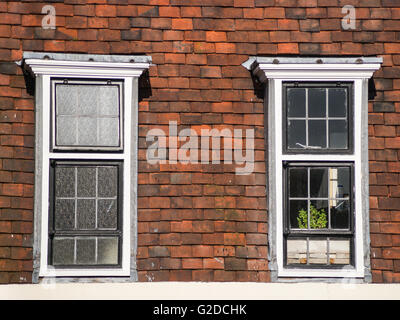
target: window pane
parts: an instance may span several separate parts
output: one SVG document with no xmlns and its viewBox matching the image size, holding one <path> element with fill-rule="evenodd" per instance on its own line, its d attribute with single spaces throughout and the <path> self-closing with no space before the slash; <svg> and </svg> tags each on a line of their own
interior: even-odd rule
<svg viewBox="0 0 400 320">
<path fill-rule="evenodd" d="M 75 169 L 70 167 L 57 167 L 55 171 L 56 192 L 56 196 L 59 197 L 74 197 L 75 193 Z"/>
<path fill-rule="evenodd" d="M 96 226 L 96 200 L 94 199 L 77 199 L 77 228 L 81 230 L 88 229 L 94 229 Z"/>
<path fill-rule="evenodd" d="M 100 264 L 118 264 L 118 238 L 116 237 L 110 237 L 106 238 L 98 238 L 98 253 L 97 259 L 98 257 L 97 263 Z"/>
<path fill-rule="evenodd" d="M 70 265 L 74 264 L 74 239 L 68 238 L 63 238 L 59 237 L 61 238 L 54 238 L 52 242 L 52 257 L 53 265 Z"/>
<path fill-rule="evenodd" d="M 118 205 L 116 200 L 98 200 L 98 227 L 101 228 L 107 228 L 116 229 L 117 227 L 117 205 Z"/>
<path fill-rule="evenodd" d="M 98 144 L 101 145 L 114 146 L 118 146 L 119 144 L 119 119 L 117 118 L 99 118 L 99 128 L 100 128 Z M 111 133 L 116 133 L 114 134 L 109 134 Z"/>
<path fill-rule="evenodd" d="M 76 241 L 76 263 L 79 264 L 95 264 L 96 262 L 96 239 L 94 238 L 77 238 Z"/>
<path fill-rule="evenodd" d="M 56 124 L 55 145 L 67 147 L 103 147 L 116 147 L 120 146 L 120 98 L 119 85 L 85 84 L 56 84 L 56 97 L 55 104 Z"/>
<path fill-rule="evenodd" d="M 330 148 L 337 149 L 347 149 L 348 147 L 348 130 L 347 121 L 345 120 L 329 120 L 329 144 Z"/>
<path fill-rule="evenodd" d="M 57 118 L 56 125 L 56 140 L 58 145 L 73 145 L 77 144 L 76 127 L 77 129 L 77 120 L 75 117 L 69 116 L 60 116 Z"/>
<path fill-rule="evenodd" d="M 327 240 L 311 240 L 310 238 L 309 243 L 309 261 L 308 259 L 309 264 L 327 264 L 328 260 L 327 244 Z"/>
<path fill-rule="evenodd" d="M 328 89 L 329 113 L 329 117 L 346 117 L 347 113 L 347 90 L 344 88 L 330 88 Z"/>
<path fill-rule="evenodd" d="M 324 120 L 310 120 L 308 123 L 308 130 L 309 146 L 311 147 L 315 147 L 326 148 L 326 121 Z"/>
<path fill-rule="evenodd" d="M 289 194 L 290 197 L 308 197 L 308 178 L 307 169 L 305 168 L 290 168 L 289 171 L 289 185 L 290 189 Z"/>
<path fill-rule="evenodd" d="M 350 240 L 336 239 L 330 239 L 329 242 L 329 260 L 330 264 L 341 264 L 345 265 L 350 264 Z"/>
<path fill-rule="evenodd" d="M 348 167 L 341 167 L 337 169 L 338 189 L 337 193 L 337 197 L 346 198 L 348 198 L 350 194 L 351 190 L 350 183 L 351 183 L 350 176 L 350 168 Z"/>
<path fill-rule="evenodd" d="M 75 227 L 75 199 L 58 199 L 55 201 L 54 224 L 56 230 L 69 230 Z"/>
<path fill-rule="evenodd" d="M 329 178 L 330 182 L 329 187 L 330 193 L 329 198 L 348 198 L 350 194 L 350 168 L 346 167 L 340 167 L 338 168 L 329 168 Z"/>
<path fill-rule="evenodd" d="M 119 200 L 119 192 L 118 188 L 119 174 L 119 166 L 115 164 L 88 165 L 86 162 L 82 164 L 63 164 L 55 165 L 55 198 L 51 201 L 54 201 L 54 226 L 56 230 L 75 230 L 77 236 L 80 230 L 92 230 L 101 229 L 118 230 Z"/>
<path fill-rule="evenodd" d="M 78 265 L 117 265 L 119 261 L 119 238 L 115 236 L 111 237 L 99 237 L 89 236 L 87 237 L 55 237 L 52 241 L 52 259 L 53 265 L 59 266 Z"/>
<path fill-rule="evenodd" d="M 56 84 L 56 95 L 57 115 L 72 115 L 76 114 L 77 110 L 78 102 L 78 88 L 79 87 L 75 86 L 60 84 Z"/>
<path fill-rule="evenodd" d="M 77 119 L 78 123 L 78 140 L 77 145 L 84 146 L 93 146 L 100 145 L 97 141 L 97 135 L 98 137 L 97 131 L 101 129 L 100 128 L 98 129 L 97 119 L 95 118 L 83 117 L 81 117 Z"/>
<path fill-rule="evenodd" d="M 79 115 L 95 115 L 97 112 L 97 108 L 99 95 L 99 91 L 101 87 L 102 86 L 86 85 L 72 85 L 72 86 L 78 87 L 78 110 Z"/>
<path fill-rule="evenodd" d="M 288 148 L 302 148 L 302 146 L 306 146 L 306 121 L 304 120 L 288 120 Z"/>
<path fill-rule="evenodd" d="M 328 168 L 310 168 L 310 196 L 313 198 L 327 198 L 328 196 Z"/>
<path fill-rule="evenodd" d="M 83 166 L 77 168 L 77 192 L 80 198 L 81 197 L 95 197 L 96 195 L 96 178 L 95 180 L 96 172 L 96 168 L 94 167 L 83 167 Z"/>
<path fill-rule="evenodd" d="M 109 166 L 105 166 L 103 167 L 99 167 L 98 170 L 98 196 L 101 197 L 113 197 L 117 196 L 118 178 L 118 171 L 117 167 Z"/>
<path fill-rule="evenodd" d="M 119 116 L 119 93 L 118 86 L 113 85 L 115 86 L 103 86 L 101 90 L 99 92 L 99 107 L 98 111 L 99 115 L 114 116 Z"/>
<path fill-rule="evenodd" d="M 312 200 L 310 204 L 309 212 L 310 220 L 310 229 L 323 229 L 328 228 L 329 224 L 328 219 L 328 201 L 326 200 Z"/>
<path fill-rule="evenodd" d="M 288 88 L 287 91 L 287 109 L 288 117 L 305 117 L 306 115 L 306 106 L 305 108 L 306 97 L 305 93 L 306 89 L 302 88 Z"/>
<path fill-rule="evenodd" d="M 308 117 L 312 118 L 315 117 L 326 117 L 326 89 L 324 88 L 309 88 L 308 91 Z"/>
<path fill-rule="evenodd" d="M 350 225 L 350 204 L 348 200 L 330 200 L 330 208 L 331 224 L 331 228 L 334 229 L 349 229 Z"/>
<path fill-rule="evenodd" d="M 307 229 L 308 227 L 308 214 L 307 205 L 308 201 L 306 200 L 290 200 L 289 203 L 289 207 L 290 217 L 289 215 L 290 223 L 290 228 L 294 228 Z"/>
<path fill-rule="evenodd" d="M 287 264 L 306 264 L 307 262 L 307 240 L 293 239 L 289 239 L 291 240 L 287 240 Z"/>
</svg>

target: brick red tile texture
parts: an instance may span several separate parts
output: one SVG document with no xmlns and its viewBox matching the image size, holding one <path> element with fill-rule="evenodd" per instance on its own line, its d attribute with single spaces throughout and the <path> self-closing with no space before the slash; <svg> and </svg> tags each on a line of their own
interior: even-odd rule
<svg viewBox="0 0 400 320">
<path fill-rule="evenodd" d="M 384 65 L 374 76 L 378 96 L 369 103 L 370 210 L 371 262 L 374 282 L 400 282 L 400 0 L 95 0 L 67 0 L 53 3 L 56 10 L 56 30 L 41 29 L 43 1 L 0 1 L 0 283 L 31 282 L 34 167 L 34 99 L 27 92 L 23 74 L 14 62 L 21 59 L 23 51 L 39 51 L 100 54 L 146 54 L 152 56 L 154 64 L 149 71 L 150 96 L 143 98 L 139 106 L 138 238 L 137 263 L 139 281 L 269 281 L 265 155 L 263 100 L 256 95 L 250 74 L 241 64 L 251 56 L 286 55 L 318 56 L 357 55 L 375 55 L 383 57 Z M 204 165 L 149 165 L 146 161 L 146 133 L 153 127 L 165 128 L 170 120 L 177 121 L 179 127 L 206 128 L 255 129 L 255 171 L 249 176 L 235 176 L 235 166 L 226 164 Z M 341 30 L 342 6 L 349 4 L 356 8 L 356 30 Z"/>
</svg>

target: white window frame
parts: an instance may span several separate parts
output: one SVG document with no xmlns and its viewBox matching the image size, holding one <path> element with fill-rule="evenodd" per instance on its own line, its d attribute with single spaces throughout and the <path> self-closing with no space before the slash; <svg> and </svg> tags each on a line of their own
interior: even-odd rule
<svg viewBox="0 0 400 320">
<path fill-rule="evenodd" d="M 134 277 L 132 270 L 135 266 L 136 242 L 136 221 L 132 221 L 137 215 L 137 140 L 138 78 L 150 65 L 152 57 L 144 56 L 112 56 L 42 53 L 24 52 L 24 69 L 35 76 L 36 123 L 35 186 L 35 198 L 34 267 L 34 281 L 38 281 L 40 277 L 114 277 Z M 123 181 L 122 228 L 122 257 L 121 266 L 114 268 L 58 268 L 48 265 L 48 257 L 49 185 L 50 160 L 115 160 L 123 162 L 124 177 Z M 51 136 L 52 132 L 51 117 L 51 77 L 58 77 L 103 80 L 111 79 L 123 81 L 123 103 L 121 116 L 123 123 L 121 139 L 124 143 L 122 152 L 107 153 L 91 152 L 79 152 L 51 151 Z"/>
<path fill-rule="evenodd" d="M 279 57 L 273 58 L 253 57 L 243 64 L 247 68 L 262 82 L 267 83 L 265 91 L 265 104 L 268 132 L 268 157 L 269 179 L 267 183 L 269 192 L 269 213 L 270 221 L 269 238 L 271 261 L 270 265 L 275 281 L 285 277 L 342 278 L 363 278 L 367 276 L 369 271 L 368 181 L 368 79 L 372 77 L 373 72 L 379 69 L 382 62 L 382 58 L 367 58 L 363 57 L 355 58 L 297 58 Z M 295 161 L 307 162 L 326 161 L 332 162 L 339 161 L 354 162 L 354 191 L 355 219 L 354 223 L 355 237 L 354 256 L 355 264 L 354 268 L 332 269 L 323 269 L 285 268 L 284 264 L 283 231 L 283 194 L 283 161 Z M 352 154 L 284 154 L 282 148 L 282 86 L 283 81 L 290 81 L 353 82 L 354 97 L 353 106 L 353 134 L 354 148 Z"/>
</svg>

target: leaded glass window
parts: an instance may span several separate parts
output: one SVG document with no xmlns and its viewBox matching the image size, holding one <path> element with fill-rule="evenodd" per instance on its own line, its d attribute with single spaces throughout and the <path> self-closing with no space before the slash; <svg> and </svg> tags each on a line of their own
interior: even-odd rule
<svg viewBox="0 0 400 320">
<path fill-rule="evenodd" d="M 53 192 L 51 202 L 51 210 L 53 214 L 50 220 L 50 259 L 53 265 L 60 266 L 105 265 L 116 265 L 120 264 L 121 228 L 121 204 L 122 186 L 121 182 L 122 172 L 122 163 L 105 161 L 97 162 L 53 161 L 51 179 Z"/>
<path fill-rule="evenodd" d="M 120 150 L 122 147 L 122 124 L 121 114 L 122 82 L 114 81 L 80 81 L 56 79 L 52 81 L 53 89 L 53 150 Z"/>
</svg>

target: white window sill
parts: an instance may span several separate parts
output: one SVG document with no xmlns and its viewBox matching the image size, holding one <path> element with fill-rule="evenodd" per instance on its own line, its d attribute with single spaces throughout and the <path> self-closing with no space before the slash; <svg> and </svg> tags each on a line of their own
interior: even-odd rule
<svg viewBox="0 0 400 320">
<path fill-rule="evenodd" d="M 287 269 L 284 268 L 278 271 L 278 277 L 311 277 L 332 278 L 336 277 L 345 278 L 351 278 L 364 277 L 364 272 L 352 268 L 344 269 L 307 269 L 293 268 Z"/>
<path fill-rule="evenodd" d="M 94 276 L 98 277 L 107 276 L 130 276 L 130 270 L 126 268 L 125 269 L 119 268 L 95 269 L 97 268 L 89 269 L 78 269 L 52 268 L 50 269 L 44 269 L 39 272 L 39 277 L 89 277 Z"/>
</svg>

